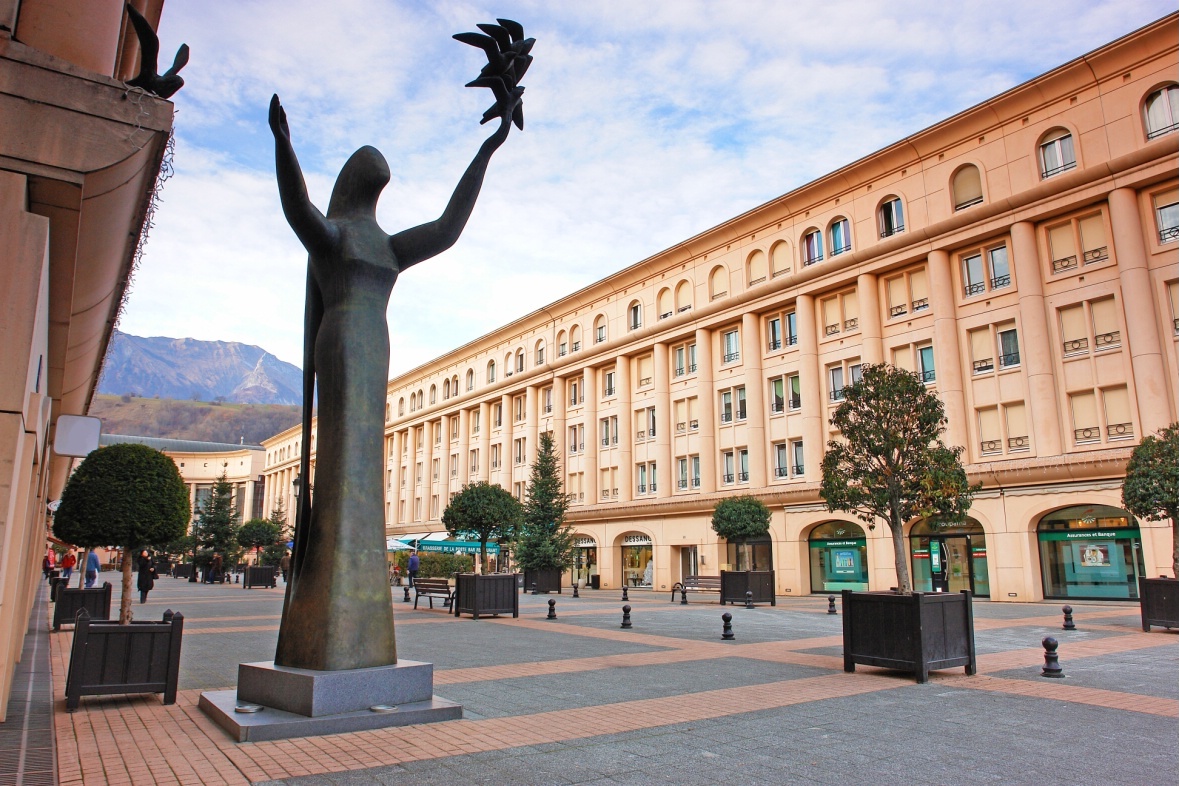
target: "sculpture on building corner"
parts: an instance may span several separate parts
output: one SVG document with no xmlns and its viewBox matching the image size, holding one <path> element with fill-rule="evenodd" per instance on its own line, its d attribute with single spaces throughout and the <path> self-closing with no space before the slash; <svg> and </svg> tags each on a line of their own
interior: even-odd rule
<svg viewBox="0 0 1179 786">
<path fill-rule="evenodd" d="M 131 5 L 126 4 L 128 15 L 134 27 L 140 46 L 140 73 L 125 84 L 142 89 L 164 99 L 170 98 L 185 84 L 179 72 L 188 62 L 190 49 L 186 43 L 181 45 L 174 59 L 172 67 L 161 76 L 158 72 L 159 39 L 149 22 Z"/>
<path fill-rule="evenodd" d="M 400 272 L 445 250 L 457 241 L 474 207 L 492 154 L 506 141 L 512 124 L 523 125 L 519 80 L 530 63 L 533 39 L 524 39 L 521 25 L 505 19 L 497 25 L 478 25 L 489 35 L 459 34 L 454 38 L 485 49 L 490 62 L 469 86 L 490 87 L 497 99 L 482 121 L 500 117 L 499 127 L 480 147 L 438 219 L 388 236 L 378 225 L 375 214 L 377 200 L 391 176 L 383 154 L 370 146 L 361 147 L 348 159 L 337 178 L 325 216 L 309 200 L 304 179 L 292 145 L 286 114 L 276 94 L 270 102 L 269 123 L 275 139 L 277 177 L 283 213 L 309 254 L 306 283 L 303 420 L 299 474 L 309 486 L 312 403 L 317 402 L 315 494 L 300 494 L 296 516 L 294 549 L 274 664 L 322 671 L 386 666 L 397 662 L 390 591 L 386 578 L 383 452 L 389 338 L 386 313 L 393 286 Z"/>
</svg>

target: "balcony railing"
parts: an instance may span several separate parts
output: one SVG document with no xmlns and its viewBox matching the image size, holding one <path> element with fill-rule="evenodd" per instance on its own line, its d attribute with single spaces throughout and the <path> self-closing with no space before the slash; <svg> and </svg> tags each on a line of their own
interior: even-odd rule
<svg viewBox="0 0 1179 786">
<path fill-rule="evenodd" d="M 1011 280 L 1010 275 L 1001 275 L 990 279 L 992 289 L 1004 288 L 1005 287 L 1010 286 Z"/>
<path fill-rule="evenodd" d="M 994 362 L 993 358 L 987 358 L 985 359 L 975 360 L 972 364 L 973 373 L 977 374 L 985 373 L 994 370 Z"/>
<path fill-rule="evenodd" d="M 643 377 L 645 378 L 640 378 L 639 383 L 639 387 L 644 387 L 652 384 L 652 377 Z"/>
<path fill-rule="evenodd" d="M 902 223 L 892 227 L 883 228 L 880 234 L 880 238 L 885 238 L 904 231 L 904 224 Z"/>
<path fill-rule="evenodd" d="M 801 406 L 801 394 L 792 394 L 789 400 L 789 405 L 791 410 L 799 409 Z"/>
<path fill-rule="evenodd" d="M 776 414 L 784 412 L 784 399 L 776 397 L 771 403 L 770 408 L 770 412 Z"/>
<path fill-rule="evenodd" d="M 1176 334 L 1179 334 L 1179 317 L 1173 319 L 1173 329 Z"/>
<path fill-rule="evenodd" d="M 699 426 L 698 420 L 689 420 L 689 430 L 698 430 Z"/>
<path fill-rule="evenodd" d="M 768 343 L 768 351 L 774 351 L 780 349 L 782 345 L 781 339 L 771 339 Z"/>
<path fill-rule="evenodd" d="M 983 202 L 983 198 L 982 195 L 955 205 L 955 211 L 961 210 Z"/>
<path fill-rule="evenodd" d="M 580 501 L 584 501 L 584 492 L 578 492 L 577 495 L 577 499 L 580 503 Z"/>
<path fill-rule="evenodd" d="M 911 302 L 913 312 L 929 309 L 929 303 L 928 298 L 921 298 Z"/>
<path fill-rule="evenodd" d="M 803 262 L 804 266 L 808 266 L 814 264 L 823 260 L 823 256 L 822 252 L 819 252 L 813 256 L 806 257 Z"/>
<path fill-rule="evenodd" d="M 1104 246 L 1083 252 L 1083 262 L 1087 265 L 1103 261 L 1108 258 L 1108 248 Z"/>
<path fill-rule="evenodd" d="M 890 307 L 889 314 L 890 318 L 895 318 L 895 317 L 903 315 L 907 313 L 907 307 L 904 303 L 900 305 Z"/>
<path fill-rule="evenodd" d="M 678 313 L 682 313 L 687 311 L 691 309 L 693 305 L 689 304 L 677 308 L 676 311 Z"/>
<path fill-rule="evenodd" d="M 646 441 L 647 435 L 646 430 L 636 431 L 636 442 Z"/>
<path fill-rule="evenodd" d="M 1176 130 L 1179 129 L 1179 121 L 1178 121 L 1171 124 L 1148 132 L 1147 137 L 1149 139 L 1153 139 Z"/>
<path fill-rule="evenodd" d="M 1052 168 L 1043 170 L 1042 173 L 1042 177 L 1047 178 L 1071 169 L 1076 167 L 1076 161 L 1071 161 Z"/>
<path fill-rule="evenodd" d="M 985 282 L 978 282 L 976 283 L 970 283 L 965 286 L 964 289 L 965 296 L 969 297 L 975 295 L 982 293 L 986 291 L 986 286 Z"/>
<path fill-rule="evenodd" d="M 609 397 L 615 394 L 615 387 L 608 387 L 604 389 L 603 394 L 604 397 Z"/>
<path fill-rule="evenodd" d="M 686 422 L 681 422 L 676 424 L 676 433 L 682 433 L 686 432 L 687 425 Z"/>
<path fill-rule="evenodd" d="M 1121 342 L 1120 337 L 1120 330 L 1095 335 L 1095 348 L 1099 350 L 1112 347 L 1119 346 Z"/>
<path fill-rule="evenodd" d="M 740 357 L 740 352 L 729 352 L 724 354 L 723 359 L 723 363 L 728 363 L 737 361 Z"/>
<path fill-rule="evenodd" d="M 739 472 L 738 475 L 738 482 L 747 482 L 749 479 L 749 472 Z"/>
<path fill-rule="evenodd" d="M 685 373 L 685 367 L 677 367 L 675 370 L 675 377 L 683 376 Z"/>
<path fill-rule="evenodd" d="M 637 329 L 641 327 L 641 321 L 633 321 L 628 324 L 628 329 L 632 331 Z"/>
<path fill-rule="evenodd" d="M 1179 226 L 1160 228 L 1159 235 L 1160 244 L 1162 244 L 1179 240 Z"/>
<path fill-rule="evenodd" d="M 832 325 L 827 325 L 823 328 L 826 336 L 834 335 L 840 332 L 840 328 L 839 324 L 834 324 Z"/>
<path fill-rule="evenodd" d="M 572 352 L 576 352 L 580 350 L 581 346 L 581 341 L 576 341 L 572 342 L 571 349 Z"/>
<path fill-rule="evenodd" d="M 1107 425 L 1107 437 L 1110 439 L 1119 439 L 1132 437 L 1134 433 L 1132 423 L 1121 423 L 1119 424 L 1111 424 Z"/>
<path fill-rule="evenodd" d="M 724 413 L 722 412 L 720 416 L 720 423 L 731 423 L 733 419 L 732 413 Z"/>
<path fill-rule="evenodd" d="M 1087 351 L 1089 346 L 1088 338 L 1086 337 L 1063 342 L 1063 350 L 1066 355 Z"/>
<path fill-rule="evenodd" d="M 924 370 L 920 372 L 922 379 L 923 383 L 930 383 L 935 381 L 936 377 L 936 373 L 934 369 Z"/>
<path fill-rule="evenodd" d="M 688 367 L 688 373 L 695 373 L 697 369 L 697 364 L 695 363 L 691 363 Z"/>
<path fill-rule="evenodd" d="M 677 488 L 680 490 L 686 490 L 688 487 L 688 480 L 685 478 L 680 478 L 677 483 Z"/>
<path fill-rule="evenodd" d="M 844 399 L 844 390 L 841 386 L 841 388 L 834 389 L 829 392 L 829 398 L 831 402 L 840 401 Z"/>
<path fill-rule="evenodd" d="M 553 408 L 551 404 L 546 404 L 543 409 L 546 414 L 551 413 Z"/>
<path fill-rule="evenodd" d="M 567 348 L 565 345 L 561 345 L 558 350 L 558 357 L 564 357 L 567 353 Z"/>
<path fill-rule="evenodd" d="M 788 470 L 790 469 L 786 466 L 779 466 L 775 468 L 775 477 L 782 478 L 788 477 L 789 473 Z"/>
<path fill-rule="evenodd" d="M 618 444 L 619 439 L 617 435 L 613 435 L 611 438 L 611 444 L 616 445 Z"/>
<path fill-rule="evenodd" d="M 1059 259 L 1052 260 L 1052 270 L 1054 274 L 1077 268 L 1078 263 L 1076 255 L 1072 255 L 1067 257 Z"/>
<path fill-rule="evenodd" d="M 610 498 L 610 494 L 609 490 L 605 489 L 604 488 L 601 492 L 601 498 L 604 499 L 608 499 Z"/>
<path fill-rule="evenodd" d="M 844 253 L 851 250 L 851 243 L 846 244 L 832 248 L 831 255 L 834 256 Z"/>
<path fill-rule="evenodd" d="M 645 494 L 647 489 L 646 484 L 637 484 L 637 494 Z"/>
<path fill-rule="evenodd" d="M 500 466 L 500 461 L 498 460 L 493 460 L 491 464 L 491 468 L 494 469 L 498 469 Z"/>
<path fill-rule="evenodd" d="M 601 441 L 602 446 L 606 446 L 608 447 L 610 443 L 610 441 L 608 437 L 604 437 Z"/>
<path fill-rule="evenodd" d="M 844 321 L 843 325 L 845 330 L 849 331 L 859 328 L 859 322 L 858 318 L 852 318 Z"/>
<path fill-rule="evenodd" d="M 786 337 L 786 345 L 791 346 L 796 345 L 798 339 L 797 334 L 791 334 Z"/>
<path fill-rule="evenodd" d="M 698 477 L 692 477 L 691 482 L 692 488 L 699 488 L 701 485 L 701 479 Z"/>
<path fill-rule="evenodd" d="M 724 474 L 721 481 L 725 484 L 732 484 L 734 481 L 734 474 Z"/>
<path fill-rule="evenodd" d="M 1002 448 L 1002 440 L 985 440 L 980 443 L 980 452 L 984 454 L 1001 452 Z"/>
<path fill-rule="evenodd" d="M 611 497 L 616 499 L 619 495 L 619 491 L 615 488 L 616 489 L 611 489 Z"/>
<path fill-rule="evenodd" d="M 792 468 L 792 474 L 795 476 L 800 476 L 804 474 L 804 466 L 801 464 L 795 464 Z"/>
<path fill-rule="evenodd" d="M 1087 427 L 1074 430 L 1075 441 L 1078 443 L 1099 441 L 1101 436 L 1100 428 L 1096 427 Z"/>
<path fill-rule="evenodd" d="M 1013 452 L 1018 451 L 1029 450 L 1029 440 L 1027 436 L 1023 436 L 1008 437 L 1008 450 Z"/>
<path fill-rule="evenodd" d="M 657 317 L 661 320 L 668 318 L 672 316 L 674 312 L 670 311 L 662 313 Z"/>
</svg>

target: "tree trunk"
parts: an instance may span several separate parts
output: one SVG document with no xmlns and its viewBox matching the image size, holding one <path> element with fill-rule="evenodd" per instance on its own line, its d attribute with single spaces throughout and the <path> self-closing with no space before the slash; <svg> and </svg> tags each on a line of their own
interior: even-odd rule
<svg viewBox="0 0 1179 786">
<path fill-rule="evenodd" d="M 480 569 L 478 572 L 481 574 L 486 574 L 487 570 L 487 551 L 486 549 L 487 541 L 480 541 Z"/>
<path fill-rule="evenodd" d="M 895 510 L 891 514 L 889 525 L 891 530 L 894 549 L 895 566 L 898 580 L 898 590 L 904 594 L 912 593 L 907 557 L 904 546 L 903 529 L 903 523 Z"/>
<path fill-rule="evenodd" d="M 1168 512 L 1172 522 L 1173 546 L 1173 550 L 1172 554 L 1173 562 L 1172 569 L 1174 578 L 1179 579 L 1179 508 L 1171 508 Z"/>
<path fill-rule="evenodd" d="M 130 549 L 124 549 L 122 572 L 122 590 L 120 603 L 119 624 L 124 625 L 129 624 L 132 619 L 132 573 Z"/>
<path fill-rule="evenodd" d="M 84 549 L 82 556 L 82 562 L 77 567 L 82 568 L 78 571 L 79 575 L 79 589 L 84 588 L 85 576 L 89 553 L 93 549 Z"/>
</svg>

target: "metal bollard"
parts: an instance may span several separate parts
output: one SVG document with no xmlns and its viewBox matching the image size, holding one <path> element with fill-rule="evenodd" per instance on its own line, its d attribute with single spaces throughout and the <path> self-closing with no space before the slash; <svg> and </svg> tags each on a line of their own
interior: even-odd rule
<svg viewBox="0 0 1179 786">
<path fill-rule="evenodd" d="M 754 609 L 753 600 L 753 595 L 752 591 L 746 591 L 745 596 L 745 609 Z"/>
<path fill-rule="evenodd" d="M 624 584 L 622 588 L 622 595 L 621 599 L 624 603 L 629 600 L 628 595 L 628 587 Z"/>
<path fill-rule="evenodd" d="M 1062 609 L 1064 617 L 1062 629 L 1068 631 L 1075 631 L 1076 629 L 1072 614 L 1072 607 L 1066 604 Z"/>
<path fill-rule="evenodd" d="M 536 595 L 538 595 L 537 586 L 536 581 L 531 584 L 532 589 L 531 594 L 535 596 Z"/>
<path fill-rule="evenodd" d="M 622 609 L 623 613 L 621 628 L 628 629 L 632 628 L 631 616 L 630 618 L 631 607 L 628 605 L 624 605 Z"/>
<path fill-rule="evenodd" d="M 546 619 L 552 620 L 557 619 L 557 617 L 555 609 L 556 603 L 555 599 L 549 599 L 548 602 L 548 613 Z"/>
<path fill-rule="evenodd" d="M 722 614 L 723 625 L 722 636 L 722 640 L 735 640 L 735 635 L 733 632 L 731 621 L 733 617 L 731 613 L 726 612 Z"/>
<path fill-rule="evenodd" d="M 1059 656 L 1056 651 L 1058 647 L 1058 641 L 1052 637 L 1047 637 L 1043 639 L 1042 644 L 1045 650 L 1045 663 L 1040 676 L 1054 678 L 1062 678 L 1065 676 L 1059 662 Z"/>
<path fill-rule="evenodd" d="M 680 605 L 688 605 L 686 590 L 687 589 L 682 586 L 680 592 L 681 596 Z"/>
<path fill-rule="evenodd" d="M 409 585 L 403 587 L 404 592 L 403 603 L 410 603 L 410 598 Z"/>
<path fill-rule="evenodd" d="M 234 574 L 234 584 L 239 584 L 240 582 L 240 574 Z"/>
<path fill-rule="evenodd" d="M 579 598 L 579 592 L 578 590 L 579 586 L 577 582 L 573 582 L 573 590 L 572 597 L 576 599 Z"/>
<path fill-rule="evenodd" d="M 838 613 L 835 602 L 835 595 L 828 595 L 828 604 L 827 614 L 834 615 Z"/>
</svg>

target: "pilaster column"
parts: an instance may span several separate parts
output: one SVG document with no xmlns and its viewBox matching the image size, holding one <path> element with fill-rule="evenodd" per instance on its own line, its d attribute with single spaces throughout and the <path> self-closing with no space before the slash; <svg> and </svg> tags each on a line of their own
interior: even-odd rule
<svg viewBox="0 0 1179 786">
<path fill-rule="evenodd" d="M 713 375 L 712 331 L 701 327 L 695 333 L 697 368 L 697 378 L 696 387 L 698 400 L 699 422 L 698 436 L 701 471 L 700 486 L 701 493 L 714 493 L 717 487 L 716 452 L 716 406 L 715 383 Z"/>
<path fill-rule="evenodd" d="M 599 458 L 601 449 L 598 429 L 597 396 L 598 375 L 593 367 L 584 368 L 581 390 L 581 394 L 584 399 L 583 408 L 587 448 L 584 459 L 587 504 L 600 504 Z"/>
<path fill-rule="evenodd" d="M 469 451 L 470 447 L 470 410 L 464 406 L 459 412 L 458 478 L 460 482 L 460 487 L 470 483 Z"/>
<path fill-rule="evenodd" d="M 425 421 L 422 425 L 424 446 L 423 469 L 423 520 L 432 520 L 431 504 L 434 486 L 432 467 L 434 453 L 433 424 L 429 421 Z"/>
<path fill-rule="evenodd" d="M 524 431 L 526 439 L 525 448 L 525 466 L 529 468 L 534 462 L 537 446 L 539 406 L 538 397 L 538 386 L 530 385 L 526 388 L 525 401 L 525 426 Z"/>
<path fill-rule="evenodd" d="M 1020 362 L 1027 376 L 1029 393 L 1028 405 L 1032 436 L 1037 456 L 1061 455 L 1063 451 L 1060 404 L 1055 381 L 1051 333 L 1049 327 L 1044 299 L 1042 266 L 1036 242 L 1034 225 L 1021 220 L 1011 227 L 1013 265 L 1016 275 L 1021 330 L 1019 334 L 1020 348 Z"/>
<path fill-rule="evenodd" d="M 408 453 L 407 484 L 408 488 L 406 517 L 408 521 L 415 521 L 416 500 L 421 497 L 421 487 L 417 479 L 416 466 L 421 459 L 417 449 L 417 439 L 421 429 L 421 425 L 408 427 L 407 436 L 409 448 Z"/>
<path fill-rule="evenodd" d="M 768 414 L 765 405 L 765 381 L 763 377 L 760 325 L 758 314 L 746 312 L 742 317 L 742 355 L 746 392 L 746 414 L 745 429 L 749 463 L 749 487 L 762 488 L 767 485 L 766 456 L 766 425 Z"/>
<path fill-rule="evenodd" d="M 656 497 L 660 498 L 672 496 L 675 479 L 672 457 L 673 424 L 670 409 L 670 374 L 668 345 L 664 342 L 657 342 L 654 346 L 654 387 L 655 391 L 656 455 L 657 472 L 660 477 L 657 484 Z"/>
<path fill-rule="evenodd" d="M 440 501 L 440 511 L 445 509 L 449 501 L 452 480 L 450 476 L 450 433 L 452 418 L 452 414 L 442 414 L 440 423 L 441 435 L 441 444 L 439 448 L 440 468 L 439 493 Z"/>
<path fill-rule="evenodd" d="M 478 442 L 479 460 L 478 479 L 483 482 L 490 482 L 490 436 L 492 428 L 491 419 L 491 402 L 482 402 L 479 406 L 479 417 L 480 429 Z"/>
<path fill-rule="evenodd" d="M 510 492 L 514 460 L 513 444 L 515 437 L 514 421 L 513 398 L 512 394 L 503 394 L 501 398 L 501 408 L 502 424 L 501 429 L 502 439 L 498 485 Z"/>
<path fill-rule="evenodd" d="M 814 295 L 799 295 L 796 302 L 798 325 L 799 368 L 803 440 L 804 478 L 819 478 L 821 462 L 825 451 L 823 403 L 820 390 L 820 371 L 818 359 L 818 332 L 820 328 L 817 321 Z"/>
<path fill-rule="evenodd" d="M 857 299 L 859 304 L 861 343 L 861 360 L 865 363 L 878 364 L 884 361 L 883 350 L 879 290 L 877 276 L 873 274 L 860 274 L 857 280 Z"/>
<path fill-rule="evenodd" d="M 551 423 L 555 450 L 559 458 L 560 465 L 565 476 L 562 480 L 563 486 L 567 485 L 568 465 L 568 451 L 567 447 L 568 426 L 566 416 L 566 388 L 564 378 L 554 377 L 552 383 L 552 404 Z M 570 491 L 566 488 L 566 494 Z"/>
<path fill-rule="evenodd" d="M 619 502 L 626 502 L 633 499 L 635 491 L 635 475 L 633 462 L 634 414 L 632 410 L 631 358 L 621 355 L 617 357 L 616 371 L 617 383 L 616 398 L 619 421 L 619 444 L 618 448 L 619 464 Z"/>
<path fill-rule="evenodd" d="M 1136 191 L 1122 187 L 1111 192 L 1108 199 L 1121 288 L 1141 431 L 1139 438 L 1155 434 L 1174 420 L 1167 394 L 1166 371 L 1162 356 L 1162 343 L 1158 329 L 1159 320 L 1156 311 L 1156 301 L 1151 289 L 1143 231 Z"/>
<path fill-rule="evenodd" d="M 934 353 L 937 391 L 944 404 L 947 422 L 944 440 L 950 447 L 959 446 L 964 448 L 968 445 L 966 421 L 966 410 L 961 369 L 962 360 L 959 344 L 956 314 L 956 302 L 948 252 L 938 249 L 930 252 L 927 259 L 929 274 L 931 301 L 934 311 Z"/>
</svg>

